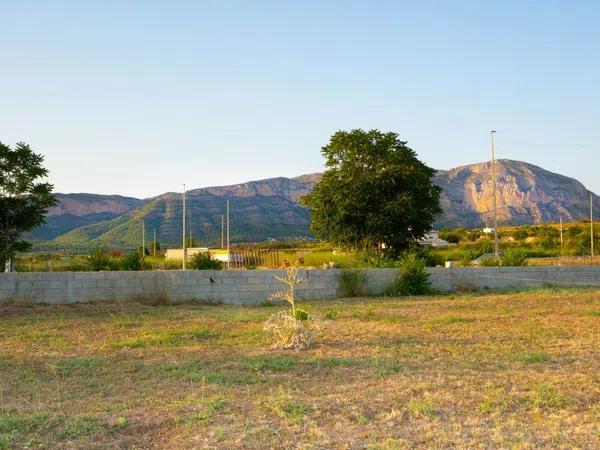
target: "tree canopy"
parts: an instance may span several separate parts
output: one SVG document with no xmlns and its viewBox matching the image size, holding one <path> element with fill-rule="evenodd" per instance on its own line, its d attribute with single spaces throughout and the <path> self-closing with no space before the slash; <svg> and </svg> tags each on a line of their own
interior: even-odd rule
<svg viewBox="0 0 600 450">
<path fill-rule="evenodd" d="M 383 244 L 387 252 L 395 255 L 408 248 L 411 242 L 421 237 L 431 229 L 435 217 L 442 212 L 440 205 L 440 188 L 432 182 L 436 171 L 420 161 L 413 150 L 393 132 L 382 133 L 378 130 L 367 131 L 357 129 L 350 131 L 338 131 L 331 137 L 330 141 L 321 151 L 326 161 L 326 171 L 311 193 L 301 200 L 311 211 L 311 227 L 317 236 L 336 244 L 360 250 L 371 250 Z"/>
<path fill-rule="evenodd" d="M 52 193 L 53 185 L 42 180 L 49 174 L 47 170 L 43 165 L 43 156 L 34 153 L 28 145 L 21 142 L 16 144 L 14 149 L 0 142 L 0 272 L 4 269 L 7 262 L 13 258 L 16 252 L 28 250 L 30 244 L 22 239 L 22 234 L 44 223 L 45 218 L 48 208 L 56 204 L 56 200 Z"/>
</svg>

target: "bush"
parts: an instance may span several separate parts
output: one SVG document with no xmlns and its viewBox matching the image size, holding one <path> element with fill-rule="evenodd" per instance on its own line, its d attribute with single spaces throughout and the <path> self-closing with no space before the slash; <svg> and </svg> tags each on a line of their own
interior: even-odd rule
<svg viewBox="0 0 600 450">
<path fill-rule="evenodd" d="M 188 265 L 190 269 L 195 270 L 222 270 L 222 262 L 218 260 L 214 259 L 211 253 L 207 251 L 203 251 L 193 254 L 189 259 Z"/>
<path fill-rule="evenodd" d="M 482 267 L 498 267 L 498 266 L 502 265 L 502 260 L 501 258 L 497 258 L 492 256 L 493 257 L 488 257 L 480 260 L 478 264 Z"/>
<path fill-rule="evenodd" d="M 288 313 L 288 311 L 281 311 L 268 318 L 263 327 L 263 330 L 272 336 L 272 349 L 286 349 L 305 350 L 309 348 L 314 336 L 314 332 L 306 326 L 307 321 L 299 320 Z"/>
<path fill-rule="evenodd" d="M 559 238 L 560 240 L 560 231 L 551 227 L 545 226 L 540 229 L 539 234 L 539 240 L 540 246 L 544 249 L 553 249 L 559 247 L 560 243 Z"/>
<path fill-rule="evenodd" d="M 431 292 L 429 278 L 429 274 L 424 260 L 413 253 L 408 253 L 402 257 L 400 261 L 401 269 L 397 278 L 393 281 L 391 286 L 387 292 L 391 295 L 421 295 Z"/>
<path fill-rule="evenodd" d="M 479 257 L 480 256 L 480 252 L 475 250 L 470 249 L 466 248 L 468 249 L 465 249 L 456 256 L 458 256 L 458 260 L 462 266 L 467 266 L 471 265 L 472 261 Z"/>
<path fill-rule="evenodd" d="M 482 240 L 479 250 L 479 256 L 484 255 L 482 254 L 490 253 L 494 251 L 494 247 L 491 240 L 486 238 L 487 239 Z"/>
<path fill-rule="evenodd" d="M 513 231 L 512 236 L 515 240 L 522 241 L 529 237 L 529 233 L 527 229 L 523 227 L 519 227 Z"/>
<path fill-rule="evenodd" d="M 527 253 L 523 249 L 517 248 L 508 248 L 504 253 L 502 260 L 502 266 L 523 266 L 527 265 Z"/>
<path fill-rule="evenodd" d="M 305 321 L 309 319 L 309 315 L 308 315 L 307 311 L 306 311 L 302 309 L 296 309 L 295 314 L 296 319 Z"/>
<path fill-rule="evenodd" d="M 430 247 L 418 247 L 415 253 L 419 258 L 423 259 L 427 267 L 432 267 L 443 266 L 445 263 L 445 259 L 441 254 L 437 253 Z"/>
<path fill-rule="evenodd" d="M 120 266 L 121 270 L 128 271 L 133 271 L 150 270 L 151 266 L 144 258 L 140 253 L 135 252 L 125 256 L 121 261 Z"/>
<path fill-rule="evenodd" d="M 448 242 L 452 244 L 458 244 L 461 240 L 461 235 L 456 231 L 441 231 L 439 235 L 440 239 L 446 240 Z"/>
<path fill-rule="evenodd" d="M 481 235 L 481 232 L 479 231 L 470 231 L 467 233 L 467 237 L 469 241 L 474 242 L 480 239 Z"/>
<path fill-rule="evenodd" d="M 366 281 L 364 273 L 359 270 L 341 270 L 339 280 L 338 290 L 342 297 L 359 297 L 364 295 L 364 285 Z"/>
<path fill-rule="evenodd" d="M 92 250 L 88 258 L 88 263 L 93 271 L 110 270 L 110 259 L 103 247 L 100 246 L 93 249 Z"/>
</svg>

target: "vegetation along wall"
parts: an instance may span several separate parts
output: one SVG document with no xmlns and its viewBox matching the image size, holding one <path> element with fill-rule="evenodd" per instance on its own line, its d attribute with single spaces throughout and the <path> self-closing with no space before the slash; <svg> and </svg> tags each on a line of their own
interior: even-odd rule
<svg viewBox="0 0 600 450">
<path fill-rule="evenodd" d="M 283 288 L 282 283 L 274 278 L 274 274 L 283 275 L 280 271 L 266 270 L 252 270 L 224 271 L 158 271 L 124 272 L 72 272 L 0 273 L 0 302 L 17 301 L 40 303 L 66 303 L 120 300 L 142 300 L 154 302 L 170 302 L 199 301 L 213 303 L 238 304 L 249 305 L 263 302 L 275 291 Z M 444 292 L 460 289 L 499 289 L 546 286 L 551 285 L 568 287 L 587 286 L 600 286 L 600 266 L 586 266 L 566 267 L 509 267 L 430 269 L 430 280 L 433 289 Z M 340 296 L 340 269 L 303 270 L 299 273 L 304 280 L 297 288 L 299 299 L 326 299 Z M 398 269 L 363 269 L 361 273 L 363 291 L 372 295 L 382 295 L 398 273 Z"/>
</svg>

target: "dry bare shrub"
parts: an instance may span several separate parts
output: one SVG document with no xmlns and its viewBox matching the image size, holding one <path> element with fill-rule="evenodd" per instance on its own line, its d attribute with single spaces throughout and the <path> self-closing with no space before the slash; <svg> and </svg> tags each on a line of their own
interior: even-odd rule
<svg viewBox="0 0 600 450">
<path fill-rule="evenodd" d="M 285 349 L 304 350 L 309 348 L 314 336 L 314 331 L 304 324 L 308 321 L 298 320 L 287 311 L 280 311 L 267 319 L 263 326 L 263 330 L 272 336 L 273 342 L 271 348 L 276 349 Z"/>
<path fill-rule="evenodd" d="M 295 293 L 296 285 L 303 281 L 299 276 L 296 268 L 292 267 L 285 267 L 285 277 L 274 276 L 274 277 L 286 285 L 285 289 L 273 293 L 270 297 L 271 300 L 283 300 L 290 304 L 290 311 L 281 311 L 268 318 L 262 329 L 273 337 L 272 349 L 287 349 L 304 350 L 309 348 L 314 336 L 314 330 L 311 329 L 313 322 L 308 320 L 308 316 L 305 311 L 296 309 L 295 298 Z"/>
<path fill-rule="evenodd" d="M 295 291 L 296 285 L 304 281 L 304 280 L 299 277 L 298 270 L 294 267 L 284 267 L 285 277 L 281 277 L 274 275 L 275 278 L 286 285 L 285 289 L 274 292 L 270 297 L 271 300 L 283 300 L 289 303 L 291 308 L 291 315 L 296 318 L 295 297 Z"/>
</svg>

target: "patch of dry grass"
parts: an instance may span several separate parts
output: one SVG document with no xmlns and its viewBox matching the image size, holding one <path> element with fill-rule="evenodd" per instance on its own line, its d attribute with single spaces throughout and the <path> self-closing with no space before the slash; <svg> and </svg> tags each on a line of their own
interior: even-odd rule
<svg viewBox="0 0 600 450">
<path fill-rule="evenodd" d="M 156 306 L 126 303 L 26 307 L 14 305 L 0 308 L 0 448 L 28 447 L 57 448 L 382 448 L 599 448 L 600 441 L 600 291 L 545 291 L 495 295 L 462 295 L 400 299 L 361 299 L 314 302 L 303 305 L 312 317 L 322 318 L 324 326 L 313 348 L 304 352 L 270 350 L 261 325 L 277 308 L 192 305 Z"/>
</svg>

